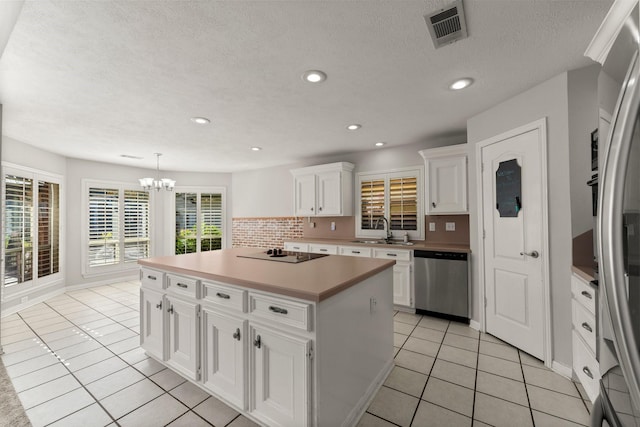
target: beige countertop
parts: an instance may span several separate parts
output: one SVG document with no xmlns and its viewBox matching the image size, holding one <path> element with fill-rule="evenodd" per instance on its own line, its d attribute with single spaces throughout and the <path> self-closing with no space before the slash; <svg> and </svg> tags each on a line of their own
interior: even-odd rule
<svg viewBox="0 0 640 427">
<path fill-rule="evenodd" d="M 353 240 L 377 240 L 373 238 L 333 239 L 307 238 L 296 238 L 298 239 L 285 240 L 290 242 L 311 243 L 326 244 L 350 246 L 361 246 L 391 248 L 413 250 L 444 251 L 460 253 L 471 253 L 469 245 L 445 243 L 432 243 L 424 241 L 414 241 L 412 245 L 397 245 L 377 244 L 357 243 Z"/>
<path fill-rule="evenodd" d="M 318 302 L 338 293 L 394 265 L 396 261 L 384 259 L 338 256 L 328 256 L 294 264 L 257 259 L 243 258 L 237 255 L 258 253 L 265 250 L 258 248 L 234 248 L 222 250 L 173 256 L 155 257 L 137 261 L 140 265 L 165 271 L 192 276 L 303 299 Z"/>
<path fill-rule="evenodd" d="M 594 280 L 595 276 L 594 268 L 593 267 L 581 266 L 573 265 L 572 268 L 573 273 L 577 274 L 580 277 L 589 282 L 593 280 Z"/>
</svg>

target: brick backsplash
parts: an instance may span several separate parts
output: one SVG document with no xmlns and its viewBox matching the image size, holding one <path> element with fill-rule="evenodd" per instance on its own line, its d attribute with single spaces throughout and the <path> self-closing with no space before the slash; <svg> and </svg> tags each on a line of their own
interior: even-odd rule
<svg viewBox="0 0 640 427">
<path fill-rule="evenodd" d="M 303 218 L 297 217 L 261 217 L 257 218 L 232 218 L 232 247 L 261 247 L 265 248 L 276 247 L 282 247 L 285 240 L 295 239 L 303 237 Z"/>
</svg>

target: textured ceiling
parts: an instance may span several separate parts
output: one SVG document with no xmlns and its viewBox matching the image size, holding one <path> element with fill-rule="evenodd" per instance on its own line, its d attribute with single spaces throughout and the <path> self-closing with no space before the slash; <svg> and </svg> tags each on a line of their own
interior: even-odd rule
<svg viewBox="0 0 640 427">
<path fill-rule="evenodd" d="M 155 168 L 154 152 L 162 152 L 161 169 L 224 172 L 248 170 L 301 161 L 310 157 L 373 149 L 373 143 L 383 141 L 392 146 L 433 141 L 465 132 L 466 119 L 563 71 L 591 64 L 583 54 L 612 1 L 492 0 L 464 0 L 469 38 L 435 50 L 422 17 L 450 3 L 438 0 L 326 1 L 36 1 L 26 1 L 0 61 L 0 101 L 3 105 L 3 135 L 65 156 L 143 167 Z M 326 83 L 314 85 L 302 81 L 301 76 L 308 69 L 321 69 L 329 75 Z M 455 78 L 472 76 L 477 82 L 465 91 L 453 92 L 446 88 Z M 189 121 L 194 115 L 211 118 L 210 125 L 199 126 Z M 359 131 L 349 132 L 344 127 L 352 122 L 364 125 Z M 140 156 L 142 160 L 120 158 L 121 154 Z M 261 146 L 263 151 L 251 152 L 250 146 Z"/>
</svg>

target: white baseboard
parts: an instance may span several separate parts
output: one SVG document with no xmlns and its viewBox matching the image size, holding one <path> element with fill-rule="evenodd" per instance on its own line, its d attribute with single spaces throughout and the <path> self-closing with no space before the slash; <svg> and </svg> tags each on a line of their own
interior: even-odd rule
<svg viewBox="0 0 640 427">
<path fill-rule="evenodd" d="M 11 307 L 2 309 L 2 318 L 14 314 L 20 311 L 43 302 L 49 299 L 62 294 L 65 292 L 65 288 L 59 288 L 52 291 L 42 295 L 29 300 L 28 302 L 19 304 Z"/>
<path fill-rule="evenodd" d="M 392 357 L 387 363 L 385 367 L 378 374 L 358 403 L 352 410 L 343 423 L 343 426 L 355 426 L 363 415 L 375 397 L 395 365 Z"/>
<path fill-rule="evenodd" d="M 476 321 L 471 319 L 470 322 L 469 326 L 473 329 L 480 331 L 481 331 L 481 325 L 480 323 Z"/>
<path fill-rule="evenodd" d="M 115 278 L 103 279 L 103 280 L 66 286 L 64 291 L 71 291 L 85 289 L 97 286 L 109 285 L 111 284 L 129 281 L 135 281 L 139 280 L 139 274 L 137 273 L 133 275 Z"/>
<path fill-rule="evenodd" d="M 569 379 L 573 378 L 572 377 L 573 372 L 572 367 L 564 365 L 556 361 L 554 361 L 553 360 L 551 369 L 555 372 Z"/>
</svg>

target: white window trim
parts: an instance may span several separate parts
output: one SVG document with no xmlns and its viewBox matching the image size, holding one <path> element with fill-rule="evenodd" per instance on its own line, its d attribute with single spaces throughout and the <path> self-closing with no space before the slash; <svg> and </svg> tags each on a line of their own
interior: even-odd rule
<svg viewBox="0 0 640 427">
<path fill-rule="evenodd" d="M 105 266 L 89 267 L 88 235 L 89 201 L 89 188 L 93 187 L 118 189 L 120 195 L 123 196 L 125 190 L 143 191 L 140 187 L 134 183 L 104 180 L 90 179 L 82 179 L 81 228 L 81 252 L 82 262 L 81 273 L 84 278 L 96 277 L 111 274 L 118 272 L 135 271 L 139 270 L 139 265 L 133 262 L 129 263 L 119 262 L 118 264 Z M 150 257 L 154 255 L 154 204 L 155 196 L 154 191 L 149 191 L 149 213 Z M 121 208 L 118 215 L 123 215 L 124 213 Z M 119 198 L 119 203 L 123 202 Z"/>
<path fill-rule="evenodd" d="M 13 286 L 3 287 L 2 298 L 4 300 L 18 298 L 22 296 L 26 296 L 38 290 L 63 282 L 65 275 L 65 238 L 66 234 L 65 193 L 64 176 L 50 172 L 23 166 L 16 164 L 2 161 L 2 187 L 1 191 L 2 215 L 2 236 L 4 236 L 5 212 L 6 197 L 5 190 L 5 175 L 10 174 L 32 179 L 36 184 L 38 180 L 59 184 L 59 272 L 40 278 L 37 277 L 37 260 L 34 264 L 34 274 L 31 280 Z M 5 253 L 4 244 L 1 244 L 0 256 L 2 260 L 1 264 L 0 273 L 4 283 L 5 265 L 4 261 Z M 31 226 L 33 230 L 37 230 L 37 209 L 34 213 Z M 34 234 L 33 251 L 37 255 L 38 247 L 38 240 Z M 36 199 L 36 189 L 34 184 L 34 202 Z M 38 257 L 34 256 L 34 260 Z"/>
<path fill-rule="evenodd" d="M 399 177 L 411 176 L 415 173 L 417 180 L 417 230 L 406 230 L 410 240 L 425 240 L 425 235 L 424 224 L 425 220 L 424 207 L 425 194 L 424 189 L 424 166 L 414 166 L 380 171 L 360 172 L 356 174 L 356 185 L 355 189 L 356 197 L 356 203 L 355 236 L 359 238 L 386 238 L 385 230 L 365 230 L 361 229 L 362 214 L 361 211 L 361 185 L 362 181 L 374 179 L 383 179 L 385 182 L 385 217 L 389 220 L 389 193 L 388 191 L 389 179 Z M 398 234 L 398 229 L 393 234 L 393 239 L 402 239 L 403 236 Z"/>
<path fill-rule="evenodd" d="M 168 255 L 175 255 L 175 193 L 218 193 L 222 195 L 222 210 L 223 214 L 222 229 L 223 237 L 221 243 L 221 248 L 226 250 L 228 237 L 228 221 L 226 187 L 222 186 L 176 186 L 171 195 L 170 200 L 166 205 L 165 215 L 166 220 L 164 229 L 165 241 L 164 253 Z"/>
</svg>

